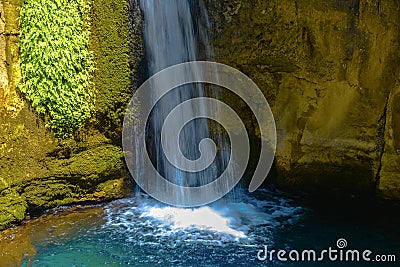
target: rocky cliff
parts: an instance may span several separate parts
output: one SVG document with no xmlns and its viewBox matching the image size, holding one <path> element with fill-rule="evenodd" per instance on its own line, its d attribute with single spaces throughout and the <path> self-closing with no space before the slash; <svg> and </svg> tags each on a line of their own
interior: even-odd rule
<svg viewBox="0 0 400 267">
<path fill-rule="evenodd" d="M 238 0 L 205 0 L 213 26 L 212 33 L 218 61 L 234 66 L 252 78 L 264 93 L 272 107 L 277 126 L 278 142 L 276 157 L 277 183 L 285 185 L 299 187 L 345 188 L 351 191 L 369 192 L 376 189 L 383 195 L 390 198 L 400 198 L 400 85 L 399 81 L 400 59 L 400 4 L 396 1 L 364 0 L 282 0 L 260 1 Z"/>
<path fill-rule="evenodd" d="M 90 48 L 93 52 L 96 70 L 93 76 L 97 102 L 94 116 L 84 129 L 72 138 L 65 140 L 57 139 L 45 126 L 45 119 L 37 115 L 34 110 L 19 92 L 16 86 L 21 78 L 18 44 L 19 32 L 19 14 L 22 0 L 0 0 L 0 7 L 0 178 L 0 229 L 23 219 L 27 211 L 47 208 L 81 202 L 99 201 L 122 197 L 126 192 L 127 174 L 124 166 L 122 149 L 119 144 L 120 129 L 125 107 L 131 96 L 134 72 L 141 54 L 141 24 L 136 15 L 136 21 L 131 21 L 129 15 L 138 12 L 138 8 L 127 1 L 94 0 L 92 6 Z"/>
</svg>

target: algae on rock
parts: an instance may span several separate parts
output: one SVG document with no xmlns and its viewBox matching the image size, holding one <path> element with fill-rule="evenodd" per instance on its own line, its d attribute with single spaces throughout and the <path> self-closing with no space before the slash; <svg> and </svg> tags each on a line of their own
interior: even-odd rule
<svg viewBox="0 0 400 267">
<path fill-rule="evenodd" d="M 125 114 L 127 104 L 130 100 L 132 96 L 133 88 L 138 82 L 134 79 L 138 76 L 136 72 L 142 55 L 142 44 L 141 19 L 139 8 L 134 1 L 93 0 L 92 13 L 92 36 L 90 44 L 90 50 L 94 51 L 95 69 L 93 83 L 96 94 L 96 114 L 97 126 L 110 138 L 116 142 L 120 142 L 123 118 Z"/>
</svg>

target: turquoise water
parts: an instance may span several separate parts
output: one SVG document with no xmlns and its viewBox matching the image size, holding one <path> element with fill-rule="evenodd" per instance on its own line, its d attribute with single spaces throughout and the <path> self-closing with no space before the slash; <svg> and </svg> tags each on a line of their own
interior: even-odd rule
<svg viewBox="0 0 400 267">
<path fill-rule="evenodd" d="M 168 207 L 142 195 L 137 195 L 127 199 L 115 201 L 105 205 L 103 210 L 95 219 L 92 215 L 88 215 L 87 223 L 76 224 L 75 232 L 64 237 L 62 231 L 55 229 L 49 231 L 47 236 L 33 241 L 37 254 L 25 260 L 25 266 L 70 266 L 263 266 L 399 266 L 399 263 L 334 262 L 327 260 L 320 262 L 281 262 L 276 259 L 272 261 L 259 261 L 256 254 L 267 245 L 271 249 L 284 249 L 289 250 L 314 249 L 318 251 L 330 247 L 336 248 L 336 241 L 340 238 L 346 238 L 349 249 L 370 249 L 375 254 L 393 254 L 399 257 L 400 233 L 398 229 L 399 221 L 399 208 L 396 204 L 380 203 L 373 201 L 348 203 L 316 201 L 308 201 L 306 196 L 298 197 L 272 189 L 265 189 L 252 196 L 246 194 L 239 198 L 242 193 L 232 194 L 227 200 L 223 200 L 206 207 L 194 209 L 184 209 Z"/>
</svg>

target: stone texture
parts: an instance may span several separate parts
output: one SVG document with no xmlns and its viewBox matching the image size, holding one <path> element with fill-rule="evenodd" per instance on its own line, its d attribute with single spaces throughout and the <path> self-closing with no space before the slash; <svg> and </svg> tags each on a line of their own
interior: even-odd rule
<svg viewBox="0 0 400 267">
<path fill-rule="evenodd" d="M 382 194 L 387 198 L 396 199 L 400 198 L 399 194 L 400 174 L 400 87 L 397 83 L 395 89 L 391 92 L 387 108 L 387 117 L 385 131 L 385 147 L 384 152 L 382 155 L 382 164 L 380 174 L 379 188 Z"/>
<path fill-rule="evenodd" d="M 1 93 L 0 98 L 3 99 L 5 98 L 8 87 L 8 77 L 6 65 L 6 49 L 5 24 L 5 20 L 3 3 L 1 1 L 0 3 L 0 90 L 1 88 L 0 93 Z"/>
<path fill-rule="evenodd" d="M 267 98 L 273 110 L 277 125 L 278 143 L 276 155 L 277 183 L 294 187 L 304 186 L 308 188 L 323 187 L 327 188 L 336 187 L 354 191 L 369 192 L 377 188 L 383 195 L 392 198 L 400 198 L 400 142 L 399 109 L 400 101 L 398 83 L 400 60 L 399 48 L 400 40 L 400 7 L 397 1 L 361 0 L 342 1 L 336 0 L 303 0 L 263 1 L 227 0 L 221 1 L 205 0 L 214 29 L 213 38 L 218 61 L 234 66 L 248 75 L 256 82 Z"/>
</svg>

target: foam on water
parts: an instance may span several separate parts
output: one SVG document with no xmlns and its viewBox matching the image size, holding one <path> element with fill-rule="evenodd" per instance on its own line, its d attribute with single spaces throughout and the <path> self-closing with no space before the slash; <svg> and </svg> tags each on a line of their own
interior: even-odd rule
<svg viewBox="0 0 400 267">
<path fill-rule="evenodd" d="M 209 230 L 225 234 L 233 235 L 234 237 L 243 238 L 247 236 L 244 233 L 240 231 L 232 229 L 230 226 L 230 218 L 222 216 L 221 214 L 209 207 L 203 207 L 194 209 L 190 209 L 171 207 L 150 207 L 148 211 L 145 212 L 141 215 L 144 217 L 151 217 L 159 220 L 165 224 L 170 224 L 173 230 L 182 229 L 188 229 L 195 228 L 199 230 Z"/>
<path fill-rule="evenodd" d="M 270 191 L 265 191 L 261 196 L 263 201 L 241 192 L 241 200 L 235 200 L 223 199 L 211 205 L 197 208 L 183 208 L 167 206 L 144 195 L 138 195 L 134 197 L 113 202 L 107 205 L 105 210 L 107 221 L 104 227 L 126 237 L 127 241 L 138 243 L 143 245 L 162 242 L 175 245 L 180 242 L 195 242 L 220 245 L 225 243 L 238 242 L 244 245 L 251 244 L 254 239 L 263 238 L 263 242 L 272 243 L 273 230 L 284 225 L 296 223 L 297 219 L 302 215 L 303 209 L 294 205 L 290 199 L 284 200 L 279 197 L 275 197 Z M 262 237 L 257 233 L 262 230 Z"/>
</svg>

